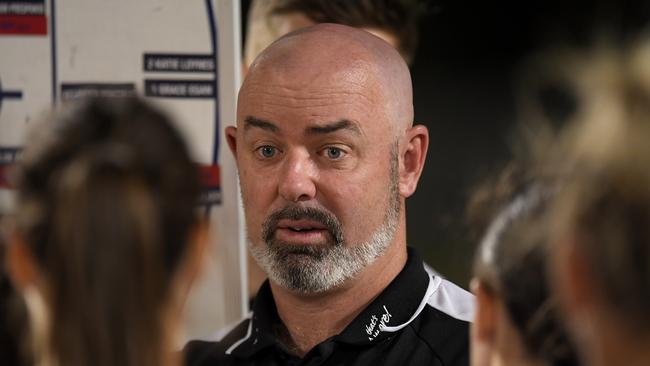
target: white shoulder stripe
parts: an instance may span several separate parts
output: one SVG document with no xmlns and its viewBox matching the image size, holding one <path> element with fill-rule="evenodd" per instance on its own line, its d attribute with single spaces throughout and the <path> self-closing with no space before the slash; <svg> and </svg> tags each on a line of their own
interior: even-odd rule
<svg viewBox="0 0 650 366">
<path fill-rule="evenodd" d="M 428 305 L 440 311 L 457 319 L 469 322 L 473 321 L 475 305 L 475 300 L 472 294 L 453 283 L 440 277 L 436 277 L 431 280 L 436 283 L 436 289 L 428 299 Z"/>
<path fill-rule="evenodd" d="M 249 321 L 247 332 L 244 338 L 241 339 L 234 343 L 227 349 L 225 353 L 226 355 L 230 355 L 233 350 L 235 349 L 244 342 L 249 339 L 252 333 L 252 325 L 253 321 L 252 312 Z"/>
<path fill-rule="evenodd" d="M 414 313 L 410 319 L 406 322 L 400 325 L 392 326 L 385 326 L 381 328 L 381 331 L 390 332 L 394 332 L 399 330 L 405 327 L 413 321 L 419 315 L 426 305 L 429 299 L 436 290 L 436 286 L 431 275 L 429 277 L 429 283 L 423 299 Z"/>
<path fill-rule="evenodd" d="M 437 276 L 429 276 L 428 286 L 422 301 L 410 319 L 406 322 L 402 324 L 394 326 L 386 326 L 381 329 L 384 332 L 395 332 L 400 330 L 405 327 L 418 317 L 426 305 L 433 307 L 440 311 L 457 319 L 469 322 L 473 320 L 475 302 L 474 296 L 470 293 L 449 281 Z"/>
<path fill-rule="evenodd" d="M 233 330 L 240 324 L 245 320 L 252 318 L 252 312 L 249 312 L 246 317 L 219 329 L 213 333 L 208 336 L 203 338 L 198 338 L 201 340 L 213 342 L 219 342 L 228 334 Z"/>
</svg>

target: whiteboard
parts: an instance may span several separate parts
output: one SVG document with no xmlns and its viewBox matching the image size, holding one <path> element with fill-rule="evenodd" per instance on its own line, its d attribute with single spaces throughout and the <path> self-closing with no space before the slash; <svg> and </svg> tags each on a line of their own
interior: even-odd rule
<svg viewBox="0 0 650 366">
<path fill-rule="evenodd" d="M 218 329 L 243 317 L 247 310 L 245 243 L 243 231 L 243 220 L 235 164 L 226 146 L 222 129 L 236 120 L 236 96 L 240 83 L 240 17 L 239 0 L 180 1 L 176 0 L 32 0 L 12 1 L 0 0 L 0 210 L 9 211 L 13 202 L 13 194 L 6 178 L 10 166 L 18 160 L 28 132 L 40 115 L 53 106 L 87 96 L 119 96 L 135 94 L 141 95 L 171 115 L 189 144 L 194 159 L 201 167 L 204 190 L 202 199 L 210 219 L 214 240 L 209 249 L 201 279 L 194 286 L 187 303 L 185 313 L 186 333 L 180 343 L 188 339 L 206 337 Z"/>
</svg>

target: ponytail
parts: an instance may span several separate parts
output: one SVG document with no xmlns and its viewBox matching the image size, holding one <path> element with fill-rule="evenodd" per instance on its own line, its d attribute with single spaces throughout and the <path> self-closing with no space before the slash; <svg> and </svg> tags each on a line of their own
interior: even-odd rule
<svg viewBox="0 0 650 366">
<path fill-rule="evenodd" d="M 137 168 L 113 151 L 96 153 L 73 162 L 62 172 L 58 192 L 54 201 L 52 241 L 66 245 L 49 247 L 47 268 L 57 272 L 47 274 L 52 288 L 51 301 L 51 318 L 54 323 L 51 336 L 52 347 L 61 365 L 149 365 L 160 364 L 161 350 L 151 349 L 150 344 L 160 344 L 162 317 L 161 303 L 165 303 L 164 269 L 158 244 L 160 240 L 157 229 L 160 225 L 155 201 L 142 178 L 137 176 Z"/>
<path fill-rule="evenodd" d="M 36 257 L 44 285 L 44 295 L 48 304 L 50 324 L 48 346 L 53 359 L 59 366 L 104 365 L 144 366 L 162 365 L 167 351 L 165 320 L 171 298 L 171 282 L 185 250 L 190 228 L 195 221 L 194 209 L 198 193 L 197 175 L 185 145 L 166 117 L 137 99 L 119 100 L 90 100 L 72 113 L 56 115 L 48 136 L 41 137 L 32 150 L 27 149 L 20 172 L 18 221 Z"/>
</svg>

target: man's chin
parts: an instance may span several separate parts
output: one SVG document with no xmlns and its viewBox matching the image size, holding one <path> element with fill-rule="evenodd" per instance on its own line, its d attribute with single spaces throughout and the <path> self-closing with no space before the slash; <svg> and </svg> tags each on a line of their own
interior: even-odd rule
<svg viewBox="0 0 650 366">
<path fill-rule="evenodd" d="M 307 244 L 302 243 L 298 244 L 279 241 L 274 241 L 269 248 L 276 256 L 283 258 L 295 258 L 295 260 L 321 260 L 332 249 L 332 245 L 329 243 L 321 243 L 315 244 L 311 243 Z"/>
</svg>

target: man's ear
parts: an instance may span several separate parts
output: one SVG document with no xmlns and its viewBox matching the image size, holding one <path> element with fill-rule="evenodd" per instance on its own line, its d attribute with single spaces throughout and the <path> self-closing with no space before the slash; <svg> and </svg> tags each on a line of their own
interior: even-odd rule
<svg viewBox="0 0 650 366">
<path fill-rule="evenodd" d="M 424 165 L 428 148 L 429 138 L 428 129 L 422 125 L 415 125 L 407 130 L 404 137 L 404 145 L 401 162 L 399 170 L 399 187 L 400 195 L 404 197 L 409 197 L 414 193 L 419 179 L 421 175 Z"/>
<path fill-rule="evenodd" d="M 233 126 L 227 126 L 225 129 L 227 143 L 234 157 L 236 158 L 237 144 L 236 134 L 237 132 L 237 128 Z"/>
<path fill-rule="evenodd" d="M 5 265 L 7 269 L 9 277 L 17 290 L 21 291 L 37 283 L 37 265 L 32 252 L 23 238 L 22 234 L 17 229 L 13 228 L 9 231 L 8 242 L 6 248 L 6 261 Z"/>
</svg>

